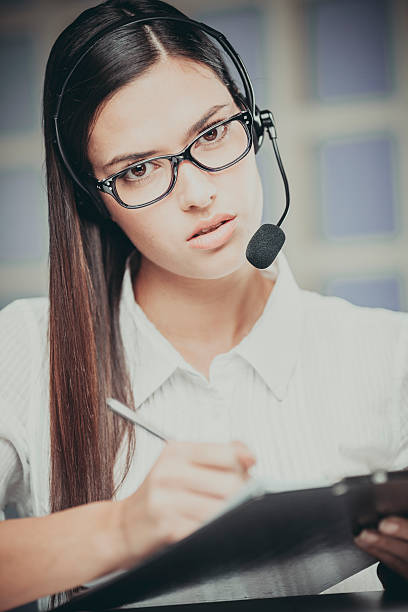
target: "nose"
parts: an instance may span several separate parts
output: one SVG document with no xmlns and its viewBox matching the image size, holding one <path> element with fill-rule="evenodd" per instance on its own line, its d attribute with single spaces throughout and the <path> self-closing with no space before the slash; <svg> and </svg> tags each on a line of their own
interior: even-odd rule
<svg viewBox="0 0 408 612">
<path fill-rule="evenodd" d="M 178 198 L 181 210 L 187 211 L 195 208 L 199 209 L 204 208 L 210 205 L 216 196 L 216 189 L 213 178 L 211 173 L 201 169 L 188 160 L 183 160 L 178 167 L 178 171 L 177 182 L 175 188 L 175 192 Z"/>
</svg>

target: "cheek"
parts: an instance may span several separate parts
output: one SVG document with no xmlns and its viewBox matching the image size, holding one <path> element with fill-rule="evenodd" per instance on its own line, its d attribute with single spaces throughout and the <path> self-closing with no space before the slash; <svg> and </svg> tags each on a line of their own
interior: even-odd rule
<svg viewBox="0 0 408 612">
<path fill-rule="evenodd" d="M 124 232 L 133 242 L 133 236 L 145 226 L 149 227 L 149 214 L 150 210 L 146 209 L 135 210 L 127 209 L 117 203 L 108 195 L 103 194 L 102 198 L 110 214 L 112 219 Z"/>
<path fill-rule="evenodd" d="M 160 228 L 167 227 L 169 220 L 166 221 L 164 207 L 154 206 L 143 209 L 135 210 L 129 210 L 112 201 L 108 196 L 103 196 L 106 205 L 111 215 L 112 220 L 119 226 L 139 251 L 145 254 L 153 250 L 160 251 L 163 244 L 163 237 L 160 232 Z"/>
<path fill-rule="evenodd" d="M 229 174 L 225 176 L 225 181 L 224 186 L 228 193 L 230 201 L 234 204 L 234 200 L 242 213 L 247 213 L 250 218 L 253 214 L 258 217 L 262 212 L 263 198 L 262 185 L 258 169 L 253 151 L 239 163 L 231 168 Z"/>
<path fill-rule="evenodd" d="M 231 167 L 234 175 L 234 179 L 239 183 L 239 187 L 244 190 L 249 190 L 253 189 L 256 183 L 259 176 L 255 155 L 253 148 L 242 160 L 235 165 Z"/>
</svg>

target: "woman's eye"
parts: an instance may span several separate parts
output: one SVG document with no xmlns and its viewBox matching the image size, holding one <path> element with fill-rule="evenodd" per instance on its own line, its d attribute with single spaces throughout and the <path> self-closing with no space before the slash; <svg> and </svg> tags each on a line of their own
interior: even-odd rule
<svg viewBox="0 0 408 612">
<path fill-rule="evenodd" d="M 228 129 L 226 125 L 216 127 L 212 128 L 205 133 L 200 139 L 200 141 L 203 141 L 207 143 L 217 142 L 221 140 L 226 134 L 227 130 Z"/>
<path fill-rule="evenodd" d="M 217 139 L 218 133 L 218 128 L 213 128 L 203 136 L 204 139 L 208 141 L 213 141 Z"/>
<path fill-rule="evenodd" d="M 141 164 L 141 165 L 134 167 L 128 171 L 131 173 L 131 174 L 138 178 L 142 177 L 146 174 L 147 170 L 146 164 Z"/>
<path fill-rule="evenodd" d="M 134 180 L 141 179 L 145 178 L 149 176 L 152 170 L 152 164 L 144 163 L 133 167 L 128 170 L 124 176 L 125 180 Z"/>
</svg>

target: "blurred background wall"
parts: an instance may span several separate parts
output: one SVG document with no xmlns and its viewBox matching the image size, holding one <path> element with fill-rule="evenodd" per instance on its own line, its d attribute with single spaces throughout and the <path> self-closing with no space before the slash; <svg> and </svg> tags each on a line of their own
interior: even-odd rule
<svg viewBox="0 0 408 612">
<path fill-rule="evenodd" d="M 176 7 L 224 32 L 239 51 L 254 82 L 259 107 L 273 109 L 278 129 L 279 144 L 291 186 L 292 206 L 285 227 L 287 236 L 286 253 L 301 287 L 348 298 L 354 303 L 408 310 L 408 2 L 404 0 L 174 0 Z M 41 127 L 41 90 L 46 59 L 55 37 L 78 13 L 97 2 L 85 0 L 0 0 L 0 32 L 2 89 L 0 115 L 0 306 L 18 297 L 44 295 L 47 291 L 47 220 Z M 265 192 L 265 219 L 276 222 L 283 208 L 284 193 L 268 141 L 258 156 Z"/>
</svg>

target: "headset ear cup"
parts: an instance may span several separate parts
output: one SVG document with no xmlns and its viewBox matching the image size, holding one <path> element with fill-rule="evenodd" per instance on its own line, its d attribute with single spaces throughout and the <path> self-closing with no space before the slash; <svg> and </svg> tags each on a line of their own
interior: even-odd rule
<svg viewBox="0 0 408 612">
<path fill-rule="evenodd" d="M 253 119 L 253 124 L 252 131 L 254 147 L 255 155 L 259 150 L 263 142 L 264 136 L 264 131 L 265 129 L 262 124 L 260 117 L 260 111 L 258 107 L 259 106 L 255 106 L 255 113 Z"/>
</svg>

